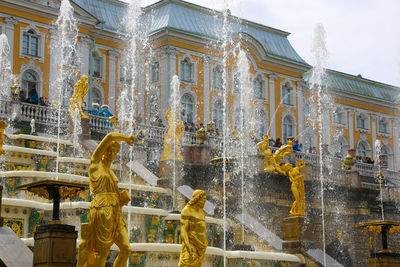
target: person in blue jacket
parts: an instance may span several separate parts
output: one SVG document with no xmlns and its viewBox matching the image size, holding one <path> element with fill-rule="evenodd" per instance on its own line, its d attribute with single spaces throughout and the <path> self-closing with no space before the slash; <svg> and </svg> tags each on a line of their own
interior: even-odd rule
<svg viewBox="0 0 400 267">
<path fill-rule="evenodd" d="M 30 102 L 32 104 L 38 104 L 39 102 L 39 97 L 37 93 L 36 89 L 32 89 L 30 93 L 29 103 Z"/>
<path fill-rule="evenodd" d="M 99 104 L 97 103 L 93 103 L 92 106 L 91 114 L 94 115 L 96 115 L 97 116 L 99 112 Z"/>
</svg>

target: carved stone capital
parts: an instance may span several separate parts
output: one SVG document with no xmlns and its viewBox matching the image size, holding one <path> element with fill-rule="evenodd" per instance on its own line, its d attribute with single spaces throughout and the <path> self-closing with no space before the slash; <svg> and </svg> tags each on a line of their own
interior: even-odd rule
<svg viewBox="0 0 400 267">
<path fill-rule="evenodd" d="M 179 53 L 179 51 L 175 48 L 171 48 L 167 49 L 165 46 L 164 48 L 160 49 L 160 54 L 161 58 L 165 58 L 169 56 L 168 55 L 171 57 L 174 57 L 178 55 Z"/>
<path fill-rule="evenodd" d="M 117 57 L 120 53 L 121 52 L 116 49 L 112 49 L 108 50 L 108 52 L 109 56 L 114 58 L 114 60 L 116 56 Z"/>
<path fill-rule="evenodd" d="M 89 36 L 83 35 L 81 36 L 80 37 L 80 42 L 83 46 L 87 46 L 87 47 L 91 45 L 92 41 L 92 40 Z"/>
<path fill-rule="evenodd" d="M 269 73 L 269 81 L 272 82 L 278 78 L 278 77 L 275 73 L 271 73 L 270 75 Z"/>
<path fill-rule="evenodd" d="M 306 82 L 305 82 L 301 80 L 297 82 L 298 88 L 299 90 L 304 91 L 305 91 L 305 90 L 307 86 Z"/>
<path fill-rule="evenodd" d="M 18 20 L 13 17 L 7 17 L 6 19 L 5 17 L 6 27 L 11 28 L 13 28 L 18 22 Z"/>
</svg>

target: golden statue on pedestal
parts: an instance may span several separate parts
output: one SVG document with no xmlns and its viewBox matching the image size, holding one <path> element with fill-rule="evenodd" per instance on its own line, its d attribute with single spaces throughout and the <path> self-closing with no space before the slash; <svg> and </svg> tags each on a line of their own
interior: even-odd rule
<svg viewBox="0 0 400 267">
<path fill-rule="evenodd" d="M 192 198 L 182 210 L 181 215 L 181 226 L 182 248 L 178 267 L 201 267 L 204 261 L 206 249 L 208 244 L 206 233 L 206 229 L 205 214 L 203 210 L 206 200 L 206 192 L 201 190 L 195 190 L 192 196 Z"/>
<path fill-rule="evenodd" d="M 168 131 L 164 135 L 164 148 L 163 155 L 160 160 L 168 160 L 174 158 L 173 154 L 174 142 L 175 144 L 175 160 L 182 161 L 184 160 L 180 152 L 180 146 L 181 140 L 185 127 L 183 123 L 179 118 L 179 113 L 176 111 L 172 112 L 170 106 L 165 114 L 165 118 L 167 119 L 169 127 Z"/>
<path fill-rule="evenodd" d="M 269 136 L 264 134 L 264 139 L 256 145 L 259 150 L 261 155 L 264 155 L 264 172 L 270 172 L 287 176 L 289 171 L 292 167 L 292 165 L 288 163 L 281 166 L 283 159 L 293 153 L 293 144 L 290 140 L 287 145 L 281 146 L 273 155 L 271 149 L 269 149 Z"/>
<path fill-rule="evenodd" d="M 302 160 L 298 160 L 296 167 L 292 168 L 289 172 L 289 177 L 292 184 L 291 185 L 291 190 L 295 199 L 295 200 L 290 211 L 291 216 L 304 216 L 305 212 L 305 191 L 304 180 L 305 176 L 300 174 L 301 169 L 304 169 L 306 165 L 304 161 Z"/>
<path fill-rule="evenodd" d="M 88 91 L 87 75 L 83 75 L 79 81 L 74 85 L 74 91 L 72 96 L 69 101 L 70 102 L 69 113 L 69 118 L 72 118 L 76 108 L 77 109 L 79 110 L 80 116 L 82 118 L 88 118 L 88 116 L 84 115 L 83 111 L 82 110 L 82 105 L 84 101 L 84 99 Z"/>
<path fill-rule="evenodd" d="M 118 256 L 114 263 L 113 267 L 125 267 L 131 252 L 130 245 L 125 223 L 122 214 L 122 207 L 130 201 L 130 196 L 127 190 L 119 191 L 118 184 L 118 179 L 110 168 L 112 163 L 120 149 L 119 141 L 124 141 L 132 146 L 135 139 L 133 135 L 127 136 L 117 133 L 108 133 L 101 142 L 92 155 L 89 169 L 90 191 L 93 197 L 90 207 L 89 219 L 91 223 L 82 224 L 81 238 L 79 248 L 78 262 L 77 266 L 91 266 L 100 267 L 105 265 L 110 248 L 114 243 L 119 247 L 120 251 Z"/>
<path fill-rule="evenodd" d="M 5 154 L 5 151 L 2 146 L 3 146 L 4 140 L 4 133 L 6 126 L 7 128 L 7 124 L 4 120 L 0 120 L 0 155 L 3 154 Z"/>
</svg>

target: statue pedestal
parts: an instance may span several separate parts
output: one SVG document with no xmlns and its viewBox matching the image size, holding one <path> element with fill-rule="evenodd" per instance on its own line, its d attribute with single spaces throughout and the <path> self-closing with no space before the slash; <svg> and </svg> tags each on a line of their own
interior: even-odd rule
<svg viewBox="0 0 400 267">
<path fill-rule="evenodd" d="M 378 252 L 380 253 L 375 253 L 371 254 L 371 258 L 369 260 L 369 266 L 372 267 L 384 267 L 388 266 L 395 267 L 400 267 L 400 254 L 396 253 L 384 252 Z"/>
<path fill-rule="evenodd" d="M 208 164 L 211 158 L 211 151 L 209 145 L 200 144 L 198 145 L 188 145 L 183 147 L 183 153 L 184 161 L 187 163 Z"/>
<path fill-rule="evenodd" d="M 302 243 L 303 235 L 303 231 L 304 219 L 306 219 L 302 216 L 298 216 L 296 217 L 291 217 L 285 218 L 283 219 L 284 235 L 284 240 L 282 246 L 282 247 L 285 252 L 292 253 L 298 253 L 303 247 L 303 241 Z"/>
<path fill-rule="evenodd" d="M 48 267 L 71 267 L 76 266 L 76 245 L 77 233 L 74 226 L 62 224 L 49 224 L 38 227 L 38 228 L 34 235 L 34 249 L 33 266 Z"/>
</svg>

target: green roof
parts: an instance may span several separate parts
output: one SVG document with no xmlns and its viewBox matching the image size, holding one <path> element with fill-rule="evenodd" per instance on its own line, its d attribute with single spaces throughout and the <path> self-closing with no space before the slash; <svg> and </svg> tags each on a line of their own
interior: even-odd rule
<svg viewBox="0 0 400 267">
<path fill-rule="evenodd" d="M 324 82 L 327 87 L 334 91 L 346 93 L 383 101 L 385 102 L 396 103 L 400 94 L 400 88 L 398 87 L 374 81 L 361 77 L 361 75 L 356 76 L 339 72 L 332 70 L 327 70 L 327 76 Z M 303 75 L 303 77 L 306 82 L 310 82 L 312 70 L 310 70 Z"/>
</svg>

